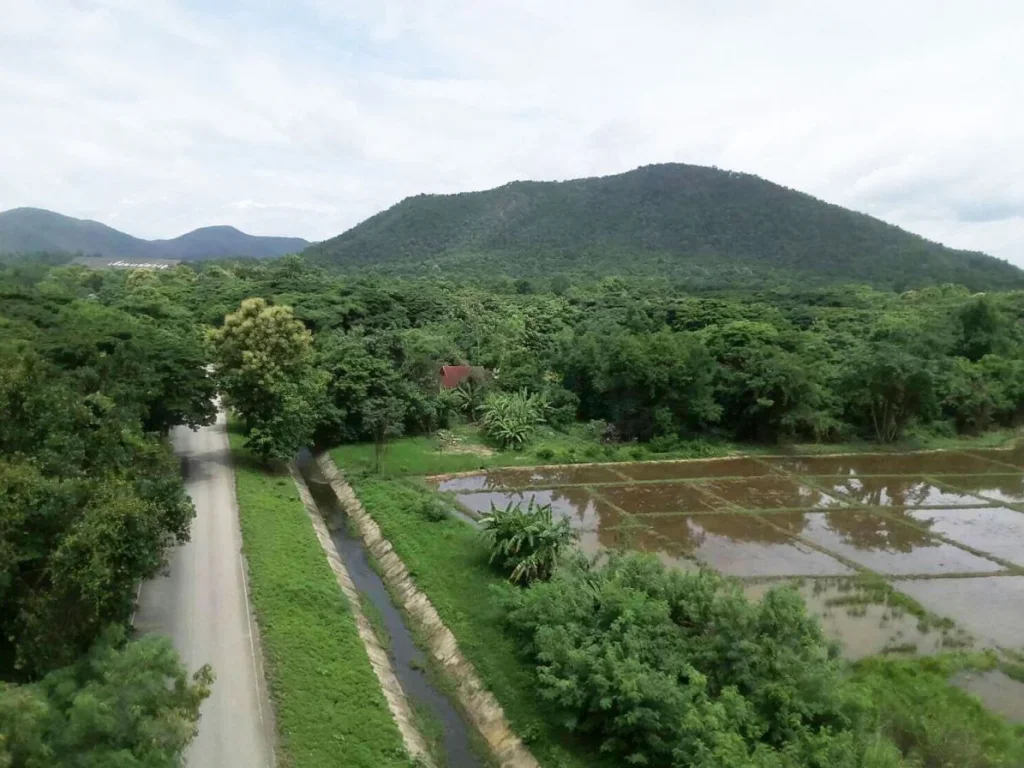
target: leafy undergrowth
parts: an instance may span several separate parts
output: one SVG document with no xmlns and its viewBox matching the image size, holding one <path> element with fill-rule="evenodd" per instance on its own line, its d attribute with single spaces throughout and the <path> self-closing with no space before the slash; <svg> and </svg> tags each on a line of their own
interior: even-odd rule
<svg viewBox="0 0 1024 768">
<path fill-rule="evenodd" d="M 289 475 L 264 472 L 242 446 L 243 437 L 232 433 L 231 438 L 244 549 L 248 560 L 251 596 L 261 631 L 266 667 L 278 726 L 280 763 L 291 768 L 315 768 L 340 765 L 370 768 L 404 767 L 411 765 L 369 661 L 347 604 L 338 587 Z"/>
<path fill-rule="evenodd" d="M 409 569 L 416 583 L 429 598 L 458 641 L 460 648 L 502 705 L 516 732 L 525 740 L 540 763 L 549 768 L 570 768 L 599 765 L 593 752 L 567 742 L 538 697 L 532 674 L 517 656 L 517 647 L 502 628 L 501 609 L 490 593 L 493 585 L 504 585 L 505 581 L 489 567 L 486 546 L 474 529 L 454 519 L 431 520 L 427 511 L 436 500 L 431 494 L 400 481 L 389 481 L 370 476 L 348 475 L 349 479 L 366 508 Z"/>
</svg>

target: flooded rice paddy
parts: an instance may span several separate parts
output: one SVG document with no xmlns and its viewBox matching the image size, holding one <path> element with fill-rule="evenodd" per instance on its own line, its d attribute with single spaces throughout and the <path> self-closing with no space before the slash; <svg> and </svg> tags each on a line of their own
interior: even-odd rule
<svg viewBox="0 0 1024 768">
<path fill-rule="evenodd" d="M 554 514 L 568 519 L 580 535 L 578 547 L 591 555 L 622 547 L 652 553 L 668 566 L 690 571 L 704 566 L 741 580 L 749 596 L 757 598 L 777 584 L 794 584 L 850 659 L 883 652 L 926 653 L 965 647 L 1024 648 L 1024 449 L 802 457 L 792 456 L 504 469 L 431 480 L 472 516 L 518 501 L 551 504 Z M 977 677 L 964 686 L 1005 691 L 1006 681 Z"/>
</svg>

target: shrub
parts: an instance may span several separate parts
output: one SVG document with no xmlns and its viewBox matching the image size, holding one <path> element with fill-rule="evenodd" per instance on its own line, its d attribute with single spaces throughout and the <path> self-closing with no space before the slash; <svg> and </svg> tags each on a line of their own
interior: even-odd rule
<svg viewBox="0 0 1024 768">
<path fill-rule="evenodd" d="M 488 396 L 481 409 L 481 422 L 487 435 L 505 449 L 521 450 L 532 436 L 544 417 L 545 407 L 544 401 L 540 397 L 523 390 L 513 393 L 494 393 Z"/>
<path fill-rule="evenodd" d="M 573 542 L 577 535 L 565 518 L 554 520 L 550 505 L 537 505 L 532 498 L 524 511 L 520 502 L 510 502 L 504 509 L 496 508 L 492 503 L 491 511 L 483 516 L 481 523 L 482 533 L 490 548 L 490 562 L 497 564 L 513 583 L 527 583 L 549 579 L 564 549 Z"/>
<path fill-rule="evenodd" d="M 441 503 L 435 499 L 427 497 L 423 499 L 418 509 L 419 515 L 429 522 L 439 522 L 447 519 L 448 515 L 447 511 Z"/>
<path fill-rule="evenodd" d="M 557 571 L 550 581 L 503 594 L 507 623 L 523 654 L 535 665 L 538 694 L 558 708 L 564 721 L 620 764 L 671 766 L 729 766 L 847 768 L 887 764 L 880 759 L 865 760 L 867 746 L 853 729 L 847 687 L 841 684 L 840 662 L 832 658 L 818 623 L 808 616 L 800 596 L 793 590 L 773 590 L 759 603 L 750 603 L 735 586 L 711 572 L 688 574 L 667 570 L 652 557 L 633 554 L 613 554 L 605 565 L 594 565 L 581 557 Z"/>
<path fill-rule="evenodd" d="M 536 449 L 535 454 L 539 460 L 550 461 L 556 454 L 553 448 L 549 446 L 542 446 Z"/>
</svg>

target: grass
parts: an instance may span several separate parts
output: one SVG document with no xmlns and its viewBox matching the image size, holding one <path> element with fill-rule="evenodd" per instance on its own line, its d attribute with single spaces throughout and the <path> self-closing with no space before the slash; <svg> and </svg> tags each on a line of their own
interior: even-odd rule
<svg viewBox="0 0 1024 768">
<path fill-rule="evenodd" d="M 572 768 L 601 764 L 592 753 L 585 753 L 580 746 L 566 741 L 563 731 L 552 723 L 551 714 L 538 699 L 531 672 L 519 659 L 515 645 L 503 632 L 501 614 L 492 590 L 509 588 L 501 577 L 489 567 L 487 550 L 476 531 L 464 523 L 451 518 L 432 522 L 422 516 L 423 502 L 432 495 L 410 483 L 348 473 L 348 477 L 366 508 L 409 569 L 417 585 L 429 598 L 458 641 L 461 649 L 502 705 L 516 732 L 529 737 L 529 746 L 540 764 L 554 768 Z"/>
<path fill-rule="evenodd" d="M 853 669 L 852 680 L 860 689 L 874 711 L 874 727 L 900 747 L 909 765 L 934 766 L 955 766 L 959 768 L 1016 768 L 1024 764 L 1024 726 L 1016 726 L 984 708 L 974 696 L 949 683 L 950 678 L 959 671 L 993 669 L 997 663 L 993 654 L 954 654 L 912 659 L 874 658 L 858 663 Z"/>
<path fill-rule="evenodd" d="M 338 587 L 291 478 L 285 474 L 273 474 L 262 469 L 243 448 L 241 435 L 231 434 L 244 551 L 248 560 L 251 597 L 261 631 L 267 675 L 279 733 L 279 764 L 291 768 L 314 768 L 342 765 L 358 768 L 404 768 L 411 765 L 363 646 L 347 602 Z"/>
<path fill-rule="evenodd" d="M 487 443 L 476 426 L 464 425 L 453 430 L 459 439 L 460 451 L 439 450 L 437 441 L 432 436 L 417 436 L 398 439 L 389 444 L 382 471 L 383 476 L 427 475 L 455 473 L 496 467 L 603 462 L 621 462 L 720 457 L 742 455 L 761 456 L 782 453 L 808 455 L 840 453 L 893 452 L 920 450 L 959 450 L 1003 447 L 1018 436 L 1014 430 L 997 430 L 974 437 L 915 437 L 898 444 L 885 446 L 869 442 L 823 443 L 780 445 L 744 444 L 698 440 L 679 443 L 673 450 L 654 452 L 649 444 L 603 444 L 580 423 L 563 433 L 544 427 L 530 444 L 520 451 L 503 451 Z M 336 462 L 352 471 L 370 471 L 374 466 L 374 445 L 370 443 L 340 445 L 330 451 Z"/>
</svg>

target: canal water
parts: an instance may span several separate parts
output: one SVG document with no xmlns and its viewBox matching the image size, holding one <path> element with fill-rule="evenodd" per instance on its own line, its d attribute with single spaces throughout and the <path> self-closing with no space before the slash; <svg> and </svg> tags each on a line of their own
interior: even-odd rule
<svg viewBox="0 0 1024 768">
<path fill-rule="evenodd" d="M 360 538 L 349 534 L 346 526 L 347 516 L 311 454 L 304 449 L 298 459 L 298 467 L 331 533 L 332 539 L 363 602 L 371 604 L 380 618 L 388 637 L 379 639 L 388 650 L 397 679 L 421 722 L 427 720 L 428 726 L 423 734 L 428 742 L 439 742 L 441 754 L 432 755 L 439 765 L 451 768 L 481 768 L 484 764 L 473 751 L 469 725 L 455 706 L 433 683 L 426 672 L 428 661 L 425 653 L 416 643 L 401 611 L 394 605 L 382 579 L 373 568 Z"/>
</svg>

